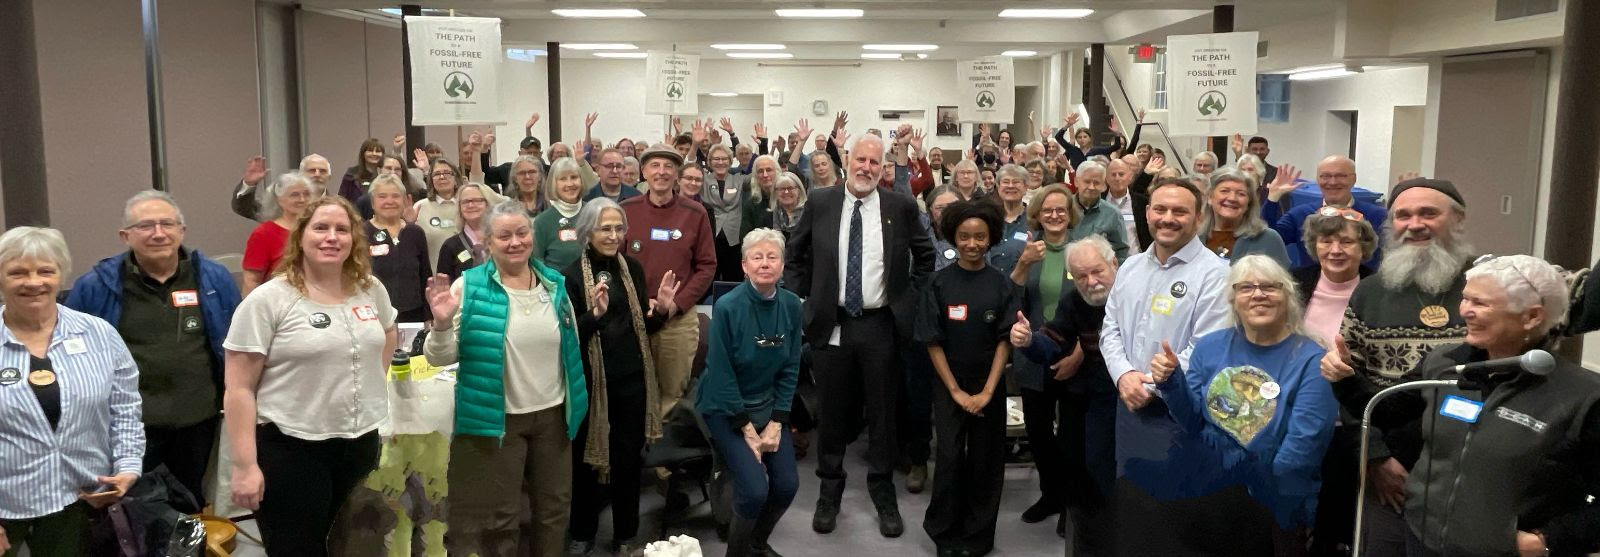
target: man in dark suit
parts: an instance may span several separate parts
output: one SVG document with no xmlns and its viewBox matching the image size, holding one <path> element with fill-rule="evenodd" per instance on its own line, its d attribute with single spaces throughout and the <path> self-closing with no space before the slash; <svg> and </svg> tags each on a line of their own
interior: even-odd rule
<svg viewBox="0 0 1600 557">
<path fill-rule="evenodd" d="M 870 435 L 868 485 L 882 535 L 895 538 L 903 532 L 893 481 L 896 446 L 896 411 L 901 372 L 897 343 L 909 342 L 917 297 L 932 273 L 934 255 L 930 238 L 919 223 L 917 206 L 910 196 L 877 187 L 885 167 L 883 139 L 868 133 L 858 140 L 850 153 L 847 185 L 813 190 L 802 219 L 789 241 L 784 285 L 805 298 L 805 337 L 813 348 L 813 371 L 821 392 L 817 474 L 822 482 L 812 528 L 819 533 L 833 532 L 846 479 L 843 463 L 845 450 L 865 426 Z"/>
</svg>

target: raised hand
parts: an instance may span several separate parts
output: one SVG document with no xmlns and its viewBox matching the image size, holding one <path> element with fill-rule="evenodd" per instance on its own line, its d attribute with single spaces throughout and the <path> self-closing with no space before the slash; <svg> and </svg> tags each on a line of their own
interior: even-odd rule
<svg viewBox="0 0 1600 557">
<path fill-rule="evenodd" d="M 1285 164 L 1278 166 L 1278 171 L 1273 181 L 1268 186 L 1268 201 L 1279 201 L 1282 197 L 1291 193 L 1298 187 L 1298 181 L 1301 175 L 1301 171 L 1293 165 Z"/>
<path fill-rule="evenodd" d="M 584 125 L 585 123 L 585 129 L 587 130 L 591 129 L 594 124 L 597 120 L 598 116 L 598 112 L 591 112 L 585 116 Z"/>
<path fill-rule="evenodd" d="M 913 149 L 919 154 L 924 153 L 923 148 L 926 135 L 925 130 L 914 130 L 911 134 L 910 142 Z"/>
<path fill-rule="evenodd" d="M 705 123 L 697 119 L 692 122 L 691 135 L 693 141 L 696 148 L 707 139 L 708 135 Z"/>
<path fill-rule="evenodd" d="M 1064 118 L 1064 127 L 1071 130 L 1079 120 L 1079 114 L 1073 112 Z"/>
<path fill-rule="evenodd" d="M 655 298 L 656 302 L 655 308 L 665 312 L 670 315 L 676 310 L 675 297 L 681 285 L 681 281 L 677 280 L 674 271 L 668 270 L 664 275 L 660 284 Z"/>
<path fill-rule="evenodd" d="M 246 163 L 246 168 L 242 177 L 242 182 L 253 186 L 259 184 L 267 175 L 266 159 L 262 156 L 257 155 L 249 158 Z"/>
<path fill-rule="evenodd" d="M 1348 348 L 1341 334 L 1336 334 L 1332 341 L 1334 349 L 1326 352 L 1320 363 L 1320 373 L 1328 382 L 1337 382 L 1354 375 L 1351 356 Z"/>
<path fill-rule="evenodd" d="M 1012 345 L 1017 348 L 1025 348 L 1031 345 L 1032 339 L 1032 332 L 1030 324 L 1023 312 L 1019 310 L 1017 313 L 1017 319 L 1010 331 L 1009 340 Z"/>
<path fill-rule="evenodd" d="M 1108 127 L 1111 131 L 1118 132 L 1120 131 L 1120 126 L 1117 118 L 1113 115 L 1109 118 Z"/>
<path fill-rule="evenodd" d="M 404 133 L 397 133 L 392 141 L 393 149 L 395 153 L 403 153 L 406 142 L 406 138 Z"/>
<path fill-rule="evenodd" d="M 909 143 L 913 129 L 910 124 L 902 124 L 896 127 L 896 143 L 905 144 Z"/>
<path fill-rule="evenodd" d="M 672 134 L 676 135 L 682 133 L 682 123 L 679 117 L 674 116 L 672 119 Z"/>
<path fill-rule="evenodd" d="M 755 138 L 763 140 L 767 138 L 767 131 L 765 127 L 762 123 L 758 122 L 754 124 L 753 130 Z"/>
<path fill-rule="evenodd" d="M 525 130 L 531 130 L 540 119 L 540 114 L 535 111 L 525 123 Z"/>
<path fill-rule="evenodd" d="M 426 152 L 422 149 L 418 148 L 413 150 L 413 163 L 415 167 L 421 170 L 426 174 L 430 170 L 429 165 L 429 159 Z"/>
<path fill-rule="evenodd" d="M 834 131 L 832 138 L 834 145 L 841 150 L 845 148 L 847 142 L 851 135 L 847 130 L 841 128 Z"/>
<path fill-rule="evenodd" d="M 1147 112 L 1145 109 L 1142 108 L 1138 110 L 1136 117 L 1136 123 L 1142 123 L 1145 119 Z"/>
<path fill-rule="evenodd" d="M 735 132 L 730 118 L 726 117 L 721 117 L 719 121 L 719 128 L 724 131 L 731 135 Z"/>
<path fill-rule="evenodd" d="M 483 139 L 483 148 L 486 150 L 492 147 L 495 142 L 496 137 L 494 133 L 490 132 L 484 134 Z"/>
<path fill-rule="evenodd" d="M 1241 134 L 1235 133 L 1230 138 L 1229 142 L 1230 148 L 1236 157 L 1242 153 L 1245 145 L 1244 140 Z"/>
<path fill-rule="evenodd" d="M 988 124 L 982 123 L 977 124 L 979 133 L 981 138 L 987 140 L 991 137 L 991 133 Z"/>
<path fill-rule="evenodd" d="M 452 291 L 449 277 L 441 273 L 435 275 L 429 280 L 426 290 L 427 299 L 434 319 L 432 325 L 435 330 L 446 330 L 453 325 L 453 318 L 459 307 L 459 300 Z"/>
<path fill-rule="evenodd" d="M 836 131 L 844 128 L 848 123 L 848 115 L 846 111 L 840 111 L 836 115 L 832 129 Z"/>
<path fill-rule="evenodd" d="M 467 143 L 461 147 L 464 154 L 480 152 L 483 142 L 483 138 L 481 133 L 475 131 L 469 134 Z"/>
<path fill-rule="evenodd" d="M 801 137 L 802 148 L 805 142 L 810 140 L 811 130 L 808 119 L 804 118 L 798 120 L 795 126 L 795 131 L 797 135 Z"/>
<path fill-rule="evenodd" d="M 595 286 L 589 301 L 592 313 L 595 318 L 599 318 L 603 316 L 609 308 L 609 282 L 598 282 Z"/>
<path fill-rule="evenodd" d="M 1172 375 L 1179 365 L 1178 355 L 1173 351 L 1170 345 L 1167 341 L 1162 341 L 1162 351 L 1154 356 L 1150 365 L 1152 378 L 1156 384 L 1163 383 Z"/>
<path fill-rule="evenodd" d="M 1024 251 L 1019 255 L 1018 265 L 1030 265 L 1042 260 L 1046 248 L 1046 244 L 1042 239 L 1034 241 L 1031 231 L 1028 235 L 1029 240 L 1024 248 Z"/>
<path fill-rule="evenodd" d="M 1396 180 L 1395 184 L 1397 185 L 1403 182 L 1421 177 L 1420 173 L 1416 172 L 1407 172 L 1399 175 Z M 1280 168 L 1280 176 L 1282 172 Z"/>
</svg>

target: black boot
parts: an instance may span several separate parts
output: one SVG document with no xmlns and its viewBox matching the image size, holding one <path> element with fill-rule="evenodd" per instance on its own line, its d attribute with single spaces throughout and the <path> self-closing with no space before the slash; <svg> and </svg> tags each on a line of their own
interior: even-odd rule
<svg viewBox="0 0 1600 557">
<path fill-rule="evenodd" d="M 845 479 L 829 479 L 822 479 L 812 525 L 813 530 L 819 533 L 830 533 L 835 529 L 845 483 Z"/>
<path fill-rule="evenodd" d="M 869 482 L 869 493 L 878 515 L 880 532 L 884 537 L 893 538 L 899 537 L 904 531 L 904 524 L 899 512 L 894 486 L 892 482 L 885 481 L 883 482 Z"/>
<path fill-rule="evenodd" d="M 756 520 L 743 517 L 739 513 L 735 512 L 732 517 L 727 538 L 727 550 L 725 554 L 728 557 L 750 557 L 753 538 L 753 532 L 756 527 Z"/>
<path fill-rule="evenodd" d="M 786 509 L 773 508 L 770 503 L 763 508 L 760 516 L 756 521 L 752 534 L 751 557 L 780 557 L 771 547 L 768 542 L 770 538 Z"/>
</svg>

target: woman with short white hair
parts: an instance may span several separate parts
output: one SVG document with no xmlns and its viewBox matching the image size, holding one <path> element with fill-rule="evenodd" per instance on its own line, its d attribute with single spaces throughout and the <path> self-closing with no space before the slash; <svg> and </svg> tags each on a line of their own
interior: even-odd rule
<svg viewBox="0 0 1600 557">
<path fill-rule="evenodd" d="M 243 271 L 241 293 L 245 296 L 276 273 L 292 229 L 307 206 L 324 193 L 321 188 L 300 173 L 288 173 L 280 176 L 268 190 L 277 203 L 266 213 L 267 218 L 254 229 L 247 240 L 241 264 Z"/>
<path fill-rule="evenodd" d="M 696 407 L 704 419 L 713 444 L 733 479 L 734 511 L 728 537 L 727 556 L 773 555 L 768 539 L 799 489 L 795 455 L 787 425 L 798 378 L 802 344 L 803 313 L 799 297 L 778 285 L 784 266 L 785 238 L 781 232 L 761 227 L 746 234 L 741 240 L 742 266 L 747 280 L 717 300 L 711 321 L 705 370 L 698 387 Z"/>
<path fill-rule="evenodd" d="M 1406 518 L 1409 523 L 1410 543 L 1422 555 L 1587 555 L 1600 549 L 1600 506 L 1588 499 L 1600 491 L 1600 375 L 1571 362 L 1528 354 L 1535 350 L 1553 350 L 1559 336 L 1551 333 L 1567 314 L 1569 297 L 1562 273 L 1544 261 L 1524 254 L 1492 258 L 1468 269 L 1459 310 L 1467 331 L 1464 343 L 1437 347 L 1405 379 L 1463 379 L 1462 386 L 1401 394 L 1381 402 L 1373 417 L 1373 426 L 1384 430 L 1421 419 L 1422 452 L 1406 483 Z M 1457 372 L 1457 366 L 1518 357 L 1536 361 L 1531 370 L 1517 364 L 1494 367 L 1469 380 Z"/>
<path fill-rule="evenodd" d="M 1216 170 L 1218 162 L 1216 155 L 1209 151 L 1203 151 L 1195 155 L 1192 161 L 1191 167 L 1194 173 L 1209 179 L 1210 174 Z"/>
<path fill-rule="evenodd" d="M 101 508 L 118 501 L 140 476 L 146 442 L 142 423 L 138 371 L 132 356 L 115 328 L 102 320 L 55 303 L 64 277 L 71 276 L 71 260 L 64 237 L 56 229 L 19 226 L 0 235 L 0 310 L 0 337 L 7 341 L 0 345 L 0 434 L 0 530 L 0 554 L 14 555 L 24 546 L 37 557 L 87 555 L 90 508 Z"/>
<path fill-rule="evenodd" d="M 546 198 L 550 208 L 534 218 L 535 248 L 534 258 L 556 270 L 563 269 L 578 258 L 585 242 L 581 241 L 575 227 L 575 221 L 584 203 L 588 187 L 582 180 L 580 165 L 568 156 L 557 160 L 550 167 L 546 187 Z"/>
<path fill-rule="evenodd" d="M 1198 443 L 1173 455 L 1190 473 L 1151 493 L 1156 497 L 1229 512 L 1194 515 L 1183 524 L 1167 526 L 1178 531 L 1204 533 L 1183 538 L 1186 554 L 1225 555 L 1303 555 L 1310 526 L 1314 524 L 1322 460 L 1330 442 L 1339 407 L 1328 382 L 1320 376 L 1320 361 L 1326 350 L 1304 332 L 1302 307 L 1294 280 L 1274 259 L 1261 255 L 1248 255 L 1234 263 L 1228 277 L 1231 326 L 1203 336 L 1194 342 L 1186 367 L 1181 365 L 1175 349 L 1164 341 L 1150 364 L 1151 380 L 1157 385 L 1174 421 Z"/>
</svg>

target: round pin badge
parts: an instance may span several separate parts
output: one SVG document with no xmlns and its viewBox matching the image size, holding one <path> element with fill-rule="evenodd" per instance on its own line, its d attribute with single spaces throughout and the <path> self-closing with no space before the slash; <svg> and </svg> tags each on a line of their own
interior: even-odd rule
<svg viewBox="0 0 1600 557">
<path fill-rule="evenodd" d="M 1170 289 L 1171 296 L 1175 298 L 1183 298 L 1187 292 L 1187 286 L 1185 282 L 1181 281 L 1174 282 Z"/>
<path fill-rule="evenodd" d="M 331 318 L 328 314 L 321 312 L 314 312 L 309 317 L 309 322 L 314 328 L 321 329 L 325 329 L 331 325 Z"/>
<path fill-rule="evenodd" d="M 567 217 L 561 217 L 558 221 L 558 225 L 564 227 L 568 225 L 571 220 Z"/>
<path fill-rule="evenodd" d="M 34 370 L 30 372 L 28 378 L 31 385 L 42 387 L 51 385 L 56 382 L 56 374 L 51 370 L 42 370 Z"/>
<path fill-rule="evenodd" d="M 430 225 L 436 228 L 442 227 L 442 219 L 438 217 L 433 217 L 428 220 Z"/>
<path fill-rule="evenodd" d="M 1428 327 L 1433 328 L 1439 328 L 1445 326 L 1449 321 L 1449 316 L 1448 312 L 1444 307 L 1437 305 L 1430 305 L 1421 309 L 1419 313 L 1419 318 L 1422 323 Z"/>
<path fill-rule="evenodd" d="M 387 242 L 389 238 L 388 237 L 388 233 L 384 230 L 380 230 L 375 234 L 374 238 L 376 242 Z"/>
<path fill-rule="evenodd" d="M 986 310 L 983 317 L 985 323 L 993 323 L 997 316 L 995 310 Z"/>
<path fill-rule="evenodd" d="M 1281 387 L 1277 382 L 1269 381 L 1262 384 L 1259 389 L 1259 392 L 1262 398 L 1266 400 L 1272 400 L 1278 397 L 1281 392 Z"/>
<path fill-rule="evenodd" d="M 603 271 L 595 275 L 596 284 L 608 284 L 611 280 L 611 276 L 609 272 Z"/>
<path fill-rule="evenodd" d="M 955 259 L 957 254 L 953 248 L 947 248 L 943 253 L 943 257 L 946 259 Z"/>
<path fill-rule="evenodd" d="M 18 383 L 21 379 L 21 372 L 16 368 L 6 368 L 0 371 L 0 386 L 8 386 Z"/>
<path fill-rule="evenodd" d="M 200 331 L 201 325 L 198 317 L 193 316 L 189 316 L 184 319 L 183 326 L 184 331 L 192 333 Z"/>
<path fill-rule="evenodd" d="M 630 245 L 630 250 L 635 253 L 641 252 L 642 247 L 641 242 L 635 239 Z"/>
<path fill-rule="evenodd" d="M 671 239 L 676 240 L 681 239 L 683 235 L 681 229 L 672 229 L 670 234 Z"/>
</svg>

